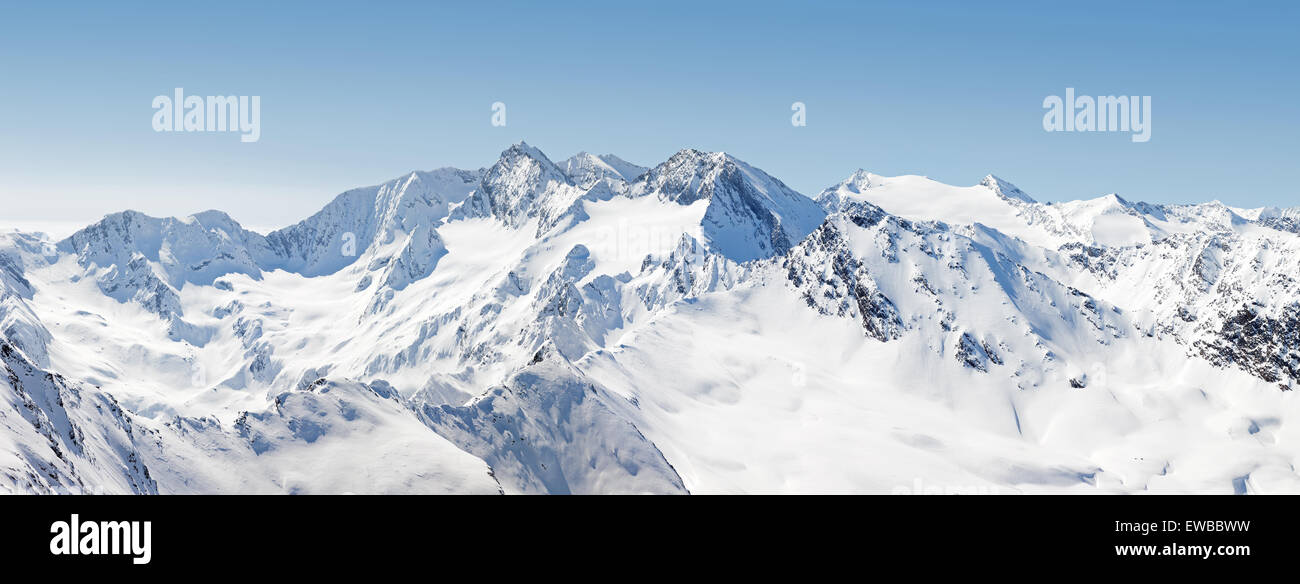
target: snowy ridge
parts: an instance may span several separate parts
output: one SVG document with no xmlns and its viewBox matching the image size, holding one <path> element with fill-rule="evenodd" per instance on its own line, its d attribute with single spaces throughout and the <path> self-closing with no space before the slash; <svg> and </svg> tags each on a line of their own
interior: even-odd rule
<svg viewBox="0 0 1300 584">
<path fill-rule="evenodd" d="M 824 215 L 814 202 L 790 189 L 778 180 L 725 153 L 704 153 L 690 148 L 679 152 L 664 163 L 647 172 L 629 188 L 631 196 L 653 196 L 682 205 L 688 205 L 703 200 L 709 203 L 703 220 L 704 234 L 710 247 L 730 259 L 743 262 L 783 254 L 820 223 Z"/>
<path fill-rule="evenodd" d="M 619 493 L 673 494 L 686 492 L 680 478 L 657 449 L 626 419 L 610 409 L 606 402 L 615 399 L 589 381 L 551 346 L 543 346 L 524 369 L 510 377 L 502 386 L 490 389 L 461 407 L 425 405 L 420 414 L 429 426 L 470 452 L 482 457 L 520 493 L 578 494 Z"/>
<path fill-rule="evenodd" d="M 625 161 L 611 154 L 595 155 L 584 152 L 580 152 L 559 164 L 565 175 L 569 177 L 572 182 L 582 188 L 589 188 L 602 181 L 630 183 L 645 173 L 648 169 Z"/>
<path fill-rule="evenodd" d="M 351 190 L 340 195 L 318 213 L 300 223 L 273 232 L 265 238 L 273 253 L 271 257 L 261 256 L 265 265 L 309 276 L 330 274 L 349 264 L 349 260 L 368 250 L 392 243 L 403 235 L 410 235 L 420 226 L 433 227 L 448 215 L 452 207 L 462 202 L 477 185 L 483 172 L 445 168 L 429 172 L 413 172 L 406 176 L 377 186 Z M 343 253 L 346 248 L 353 253 Z"/>
<path fill-rule="evenodd" d="M 539 150 L 522 142 L 503 152 L 499 161 L 487 170 L 478 186 L 455 211 L 454 218 L 492 217 L 511 227 L 520 227 L 534 218 L 539 222 L 538 235 L 554 225 L 558 218 L 583 192 L 552 162 Z"/>
<path fill-rule="evenodd" d="M 1135 203 L 1113 194 L 1086 201 L 1043 203 L 993 174 L 970 187 L 953 187 L 919 176 L 885 177 L 860 170 L 811 199 L 730 154 L 684 149 L 652 168 L 583 152 L 558 164 L 523 142 L 481 170 L 438 169 L 346 192 L 300 223 L 261 236 L 215 210 L 180 219 L 117 212 L 57 243 L 24 233 L 0 235 L 0 391 L 0 490 L 20 492 L 417 492 L 556 493 L 891 492 L 922 482 L 992 492 L 1293 492 L 1300 489 L 1289 419 L 1300 415 L 1292 390 L 1300 380 L 1300 240 L 1291 210 Z"/>
</svg>

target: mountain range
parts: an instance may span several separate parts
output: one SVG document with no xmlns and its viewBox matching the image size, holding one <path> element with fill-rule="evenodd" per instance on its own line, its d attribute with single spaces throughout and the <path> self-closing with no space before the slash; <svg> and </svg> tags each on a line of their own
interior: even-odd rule
<svg viewBox="0 0 1300 584">
<path fill-rule="evenodd" d="M 1043 203 L 996 175 L 962 188 L 918 176 L 885 177 L 859 170 L 810 198 L 731 154 L 685 149 L 649 169 L 610 155 L 580 154 L 558 163 L 522 141 L 485 169 L 417 171 L 372 187 L 349 189 L 297 224 L 262 235 L 217 210 L 176 219 L 116 212 L 58 242 L 34 232 L 0 235 L 0 493 L 777 493 L 1300 492 L 1297 384 L 1300 370 L 1300 210 L 1136 203 L 1112 194 L 1089 200 Z"/>
</svg>

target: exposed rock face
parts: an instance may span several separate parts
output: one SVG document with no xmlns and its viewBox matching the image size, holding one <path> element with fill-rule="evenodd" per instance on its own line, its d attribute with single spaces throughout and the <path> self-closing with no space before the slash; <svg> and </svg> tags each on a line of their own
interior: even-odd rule
<svg viewBox="0 0 1300 584">
<path fill-rule="evenodd" d="M 486 171 L 479 185 L 456 211 L 453 217 L 492 217 L 512 227 L 519 227 L 535 217 L 539 222 L 538 233 L 542 233 L 554 226 L 562 215 L 585 192 L 572 183 L 568 176 L 539 150 L 521 142 L 504 151 L 497 163 Z"/>
<path fill-rule="evenodd" d="M 511 376 L 503 385 L 490 389 L 462 407 L 424 406 L 419 412 L 427 424 L 469 452 L 483 458 L 516 492 L 564 494 L 627 493 L 684 494 L 686 490 L 679 476 L 657 448 L 637 428 L 608 405 L 607 401 L 617 399 L 587 380 L 550 346 L 543 346 L 524 369 Z"/>
<path fill-rule="evenodd" d="M 109 395 L 79 387 L 61 376 L 39 369 L 17 348 L 0 337 L 0 413 L 0 465 L 0 487 L 8 491 L 69 494 L 121 492 L 139 494 L 157 494 L 158 488 L 141 456 L 138 443 L 149 443 L 154 437 Z"/>
<path fill-rule="evenodd" d="M 894 303 L 876 287 L 872 275 L 863 263 L 854 257 L 835 222 L 828 221 L 790 254 L 783 266 L 787 271 L 787 279 L 799 290 L 808 306 L 823 314 L 854 318 L 860 321 L 866 335 L 880 341 L 887 341 L 898 338 L 904 330 L 904 324 Z M 849 216 L 852 223 L 869 225 L 870 215 L 854 214 Z"/>
<path fill-rule="evenodd" d="M 857 490 L 880 487 L 888 465 L 859 466 L 863 452 L 894 452 L 897 469 L 940 459 L 946 477 L 1001 485 L 1141 490 L 1204 462 L 1176 453 L 1183 443 L 1248 453 L 1248 462 L 1196 469 L 1186 485 L 1260 491 L 1260 479 L 1300 481 L 1274 431 L 1291 412 L 1282 392 L 1300 382 L 1300 242 L 1290 210 L 1235 210 L 1221 205 L 1150 205 L 1110 195 L 1087 201 L 1043 204 L 992 174 L 971 187 L 949 187 L 922 177 L 883 177 L 860 170 L 812 200 L 731 155 L 686 149 L 651 169 L 585 152 L 555 165 L 542 151 L 520 142 L 485 169 L 414 172 L 380 185 L 347 191 L 298 224 L 262 236 L 214 210 L 179 219 L 118 212 L 56 244 L 23 234 L 0 237 L 0 492 L 366 492 L 649 493 Z"/>
<path fill-rule="evenodd" d="M 735 261 L 746 261 L 784 254 L 819 224 L 825 215 L 813 201 L 787 187 L 778 180 L 724 153 L 708 153 L 687 149 L 679 152 L 664 163 L 648 171 L 629 188 L 633 196 L 654 196 L 685 206 L 702 200 L 709 202 L 702 227 L 711 249 Z"/>
<path fill-rule="evenodd" d="M 1293 389 L 1300 378 L 1300 304 L 1293 303 L 1282 307 L 1277 316 L 1265 315 L 1262 306 L 1247 304 L 1223 320 L 1217 335 L 1195 340 L 1194 346 L 1198 354 L 1216 365 L 1239 367 L 1266 381 L 1277 383 L 1283 389 Z"/>
</svg>

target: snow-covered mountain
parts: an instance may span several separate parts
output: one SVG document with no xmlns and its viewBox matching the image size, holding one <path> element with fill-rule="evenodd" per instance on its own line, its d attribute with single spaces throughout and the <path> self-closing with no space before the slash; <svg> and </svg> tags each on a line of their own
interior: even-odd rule
<svg viewBox="0 0 1300 584">
<path fill-rule="evenodd" d="M 706 153 L 690 149 L 677 153 L 667 161 L 644 174 L 629 188 L 630 196 L 650 196 L 681 205 L 690 205 L 698 201 L 707 201 L 707 209 L 703 218 L 703 233 L 711 250 L 736 261 L 747 261 L 785 253 L 819 224 L 825 215 L 807 197 L 792 190 L 775 178 L 725 153 Z"/>
<path fill-rule="evenodd" d="M 612 154 L 596 155 L 582 152 L 558 164 L 563 172 L 575 184 L 584 188 L 589 188 L 599 182 L 607 180 L 624 183 L 630 183 L 645 173 L 648 169 L 625 161 Z"/>
<path fill-rule="evenodd" d="M 687 149 L 648 169 L 609 155 L 580 154 L 556 164 L 537 148 L 520 142 L 485 169 L 414 172 L 380 185 L 346 191 L 303 222 L 263 235 L 214 210 L 183 218 L 155 218 L 131 211 L 113 214 L 59 242 L 24 233 L 0 235 L 0 488 L 15 492 L 232 493 L 236 492 L 697 493 L 738 492 L 1298 492 L 1295 387 L 1300 381 L 1300 237 L 1294 210 L 1137 203 L 1115 196 L 1045 204 L 992 174 L 971 187 L 953 187 L 919 176 L 883 177 L 860 170 L 811 199 L 732 155 Z"/>
</svg>

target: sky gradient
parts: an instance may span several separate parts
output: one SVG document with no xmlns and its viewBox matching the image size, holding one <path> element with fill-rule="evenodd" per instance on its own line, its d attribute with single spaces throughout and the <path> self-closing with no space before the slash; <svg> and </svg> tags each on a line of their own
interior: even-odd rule
<svg viewBox="0 0 1300 584">
<path fill-rule="evenodd" d="M 54 221 L 85 223 L 127 207 L 161 217 L 218 208 L 255 229 L 276 228 L 307 217 L 344 189 L 382 182 L 414 169 L 486 167 L 510 144 L 525 139 L 558 161 L 580 151 L 616 154 L 640 165 L 655 165 L 683 147 L 729 151 L 810 196 L 861 168 L 883 175 L 920 174 L 966 186 L 993 172 L 1043 201 L 1089 198 L 1112 192 L 1149 202 L 1198 202 L 1216 199 L 1239 207 L 1298 206 L 1300 7 L 1295 3 L 1003 3 L 994 9 L 972 3 L 697 2 L 466 3 L 456 6 L 407 3 L 172 3 L 150 6 L 5 2 L 0 9 L 0 225 Z M 229 133 L 155 133 L 151 100 L 178 87 L 193 95 L 261 95 L 261 140 L 248 145 Z M 1152 140 L 1136 144 L 1124 133 L 1045 133 L 1043 99 L 1071 87 L 1080 95 L 1152 95 Z M 807 103 L 807 127 L 791 126 L 791 102 Z M 489 124 L 496 100 L 507 104 L 507 127 Z"/>
</svg>

